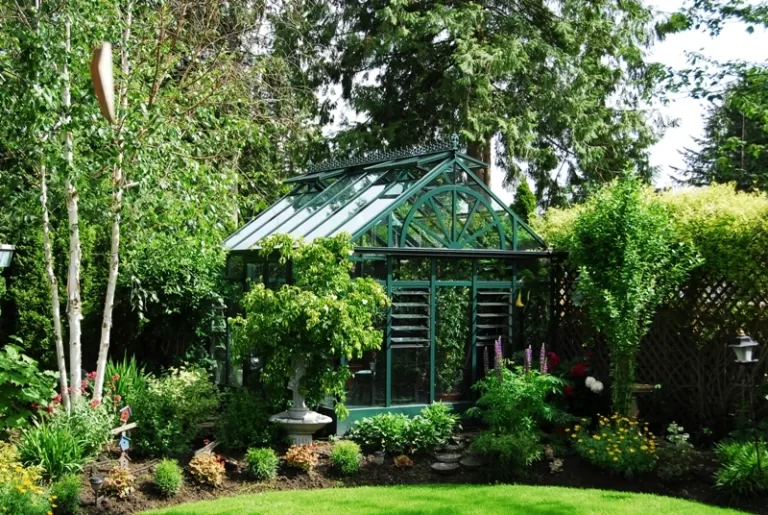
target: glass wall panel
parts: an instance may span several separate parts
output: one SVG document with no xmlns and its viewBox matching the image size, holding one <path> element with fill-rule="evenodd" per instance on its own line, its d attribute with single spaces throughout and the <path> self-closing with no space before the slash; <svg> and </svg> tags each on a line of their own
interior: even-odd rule
<svg viewBox="0 0 768 515">
<path fill-rule="evenodd" d="M 435 333 L 436 355 L 436 395 L 439 400 L 448 401 L 457 401 L 469 398 L 469 385 L 471 381 L 471 342 L 470 338 L 471 316 L 471 290 L 467 287 L 438 287 L 436 291 L 436 319 Z"/>
<path fill-rule="evenodd" d="M 347 382 L 347 405 L 351 407 L 356 406 L 384 406 L 386 402 L 386 351 L 373 351 L 365 354 L 362 359 L 351 361 L 348 365 L 352 376 Z"/>
<path fill-rule="evenodd" d="M 429 354 L 431 350 L 427 347 L 422 348 L 392 349 L 392 362 L 391 399 L 393 405 L 416 404 L 428 404 L 430 391 Z"/>
<path fill-rule="evenodd" d="M 245 238 L 238 246 L 244 248 L 250 248 L 257 244 L 260 240 L 269 235 L 279 226 L 306 206 L 307 206 L 319 201 L 326 193 L 326 191 L 319 193 L 309 193 L 296 198 L 288 207 L 265 223 L 260 227 Z M 327 189 L 333 188 L 333 185 Z"/>
</svg>

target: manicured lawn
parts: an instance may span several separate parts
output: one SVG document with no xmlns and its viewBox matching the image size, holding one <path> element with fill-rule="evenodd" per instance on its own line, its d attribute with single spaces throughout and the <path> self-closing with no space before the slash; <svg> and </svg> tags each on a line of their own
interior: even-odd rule
<svg viewBox="0 0 768 515">
<path fill-rule="evenodd" d="M 181 505 L 171 508 L 145 513 L 157 515 L 229 515 L 268 514 L 288 515 L 303 513 L 315 515 L 339 515 L 348 513 L 379 514 L 420 514 L 424 513 L 445 514 L 515 514 L 538 515 L 620 514 L 655 515 L 669 514 L 702 515 L 721 515 L 742 513 L 735 510 L 712 507 L 677 499 L 649 495 L 595 490 L 585 490 L 554 487 L 535 487 L 519 485 L 485 486 L 453 485 L 410 487 L 372 487 L 272 492 L 234 497 Z"/>
</svg>

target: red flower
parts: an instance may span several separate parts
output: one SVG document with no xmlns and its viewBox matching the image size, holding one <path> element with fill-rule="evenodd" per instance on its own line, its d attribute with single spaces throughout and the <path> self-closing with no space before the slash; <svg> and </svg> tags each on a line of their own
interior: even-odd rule
<svg viewBox="0 0 768 515">
<path fill-rule="evenodd" d="M 558 355 L 554 352 L 548 352 L 547 355 L 547 362 L 550 369 L 557 367 L 560 363 L 560 359 Z"/>
<path fill-rule="evenodd" d="M 53 413 L 54 412 L 54 408 L 53 405 L 49 405 L 46 407 L 46 411 L 49 413 Z"/>
<path fill-rule="evenodd" d="M 118 381 L 120 378 L 119 374 L 114 374 L 112 377 L 112 381 Z"/>
<path fill-rule="evenodd" d="M 576 363 L 578 364 L 574 365 L 569 374 L 571 377 L 580 378 L 584 377 L 586 374 L 586 369 L 585 365 L 581 363 Z"/>
<path fill-rule="evenodd" d="M 101 404 L 101 401 L 97 399 L 93 399 L 90 403 L 91 408 L 95 409 L 96 408 Z"/>
<path fill-rule="evenodd" d="M 32 402 L 30 407 L 33 412 L 37 413 L 37 412 L 39 408 L 39 404 L 34 402 Z"/>
<path fill-rule="evenodd" d="M 563 388 L 563 392 L 565 397 L 567 398 L 571 398 L 575 395 L 573 387 L 569 385 L 565 385 Z"/>
<path fill-rule="evenodd" d="M 57 395 L 53 396 L 52 401 L 57 404 L 61 403 L 62 399 L 62 395 L 60 394 L 55 394 Z"/>
<path fill-rule="evenodd" d="M 210 442 L 210 440 L 206 439 L 204 439 L 203 442 L 204 445 L 208 445 Z"/>
<path fill-rule="evenodd" d="M 87 372 L 86 377 L 87 379 L 93 381 L 95 381 L 97 374 L 96 370 L 92 372 L 88 373 Z"/>
</svg>

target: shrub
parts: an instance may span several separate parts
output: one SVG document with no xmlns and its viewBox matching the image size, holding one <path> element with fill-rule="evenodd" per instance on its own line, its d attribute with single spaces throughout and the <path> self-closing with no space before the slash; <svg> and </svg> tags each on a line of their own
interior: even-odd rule
<svg viewBox="0 0 768 515">
<path fill-rule="evenodd" d="M 178 493 L 183 483 L 183 472 L 181 468 L 175 460 L 163 459 L 155 466 L 154 483 L 159 492 L 166 497 L 171 497 Z"/>
<path fill-rule="evenodd" d="M 134 411 L 141 414 L 141 422 L 135 431 L 133 441 L 137 450 L 145 455 L 164 456 L 171 454 L 181 454 L 188 451 L 194 438 L 198 435 L 199 422 L 214 415 L 219 403 L 218 389 L 208 379 L 207 373 L 201 369 L 181 369 L 172 369 L 164 376 L 148 380 L 146 389 L 142 392 L 138 392 L 134 401 Z"/>
<path fill-rule="evenodd" d="M 51 485 L 51 498 L 56 506 L 53 512 L 59 515 L 77 515 L 80 511 L 80 503 L 81 479 L 79 475 L 75 474 L 66 474 Z"/>
<path fill-rule="evenodd" d="M 52 372 L 41 372 L 38 368 L 37 362 L 22 353 L 19 347 L 6 343 L 0 351 L 0 406 L 0 428 L 9 429 L 25 427 L 38 409 L 46 407 L 54 394 L 55 376 Z"/>
<path fill-rule="evenodd" d="M 18 445 L 18 451 L 22 462 L 27 465 L 40 467 L 46 477 L 53 480 L 61 477 L 65 474 L 81 472 L 86 459 L 85 448 L 85 443 L 75 435 L 64 425 L 54 425 L 50 423 L 39 423 L 24 431 Z"/>
<path fill-rule="evenodd" d="M 471 449 L 487 459 L 493 469 L 495 475 L 503 479 L 513 479 L 524 475 L 527 469 L 542 457 L 544 447 L 539 441 L 539 437 L 532 431 L 527 432 L 523 431 L 508 433 L 495 434 L 490 431 L 484 431 L 472 441 Z"/>
<path fill-rule="evenodd" d="M 135 489 L 136 478 L 128 468 L 123 468 L 118 465 L 111 469 L 104 480 L 102 488 L 105 494 L 114 496 L 120 499 L 125 499 L 133 493 Z"/>
<path fill-rule="evenodd" d="M 249 475 L 254 478 L 262 481 L 274 479 L 276 477 L 279 460 L 277 456 L 273 450 L 269 448 L 250 448 L 247 453 L 245 459 L 247 470 Z"/>
<path fill-rule="evenodd" d="M 220 486 L 223 482 L 225 472 L 225 468 L 223 460 L 213 453 L 204 453 L 194 457 L 189 464 L 189 470 L 194 479 L 199 483 L 215 487 Z"/>
<path fill-rule="evenodd" d="M 332 450 L 330 458 L 331 466 L 338 472 L 343 475 L 351 475 L 359 472 L 361 459 L 360 446 L 354 442 L 348 440 L 344 440 L 335 444 Z"/>
<path fill-rule="evenodd" d="M 285 456 L 286 463 L 290 466 L 304 471 L 309 472 L 317 465 L 318 459 L 314 452 L 313 446 L 305 445 L 292 445 L 288 450 Z"/>
<path fill-rule="evenodd" d="M 731 441 L 718 444 L 717 449 L 717 454 L 720 461 L 720 467 L 716 474 L 716 485 L 734 494 L 745 495 L 752 495 L 768 491 L 768 446 L 764 440 L 760 445 L 760 461 L 761 467 L 758 467 L 758 454 L 754 442 Z"/>
<path fill-rule="evenodd" d="M 85 399 L 72 405 L 69 415 L 60 411 L 48 422 L 52 427 L 66 431 L 74 438 L 82 443 L 84 456 L 89 457 L 96 456 L 101 450 L 113 437 L 109 431 L 115 426 L 115 417 L 106 405 L 102 404 L 92 407 Z"/>
<path fill-rule="evenodd" d="M 348 438 L 358 443 L 368 450 L 381 450 L 393 454 L 428 452 L 446 443 L 455 428 L 459 416 L 450 413 L 450 408 L 442 403 L 438 403 L 425 407 L 417 416 L 412 419 L 403 414 L 391 413 L 384 413 L 357 421 L 347 434 Z"/>
<path fill-rule="evenodd" d="M 561 423 L 570 420 L 570 416 L 551 401 L 552 397 L 561 395 L 564 384 L 563 380 L 555 376 L 534 371 L 525 372 L 521 366 L 511 370 L 501 367 L 501 380 L 494 373 L 481 380 L 473 387 L 480 395 L 475 407 L 468 410 L 467 416 L 479 416 L 492 432 L 498 434 L 537 431 L 543 422 Z"/>
<path fill-rule="evenodd" d="M 663 480 L 669 482 L 674 482 L 682 480 L 689 476 L 697 452 L 689 441 L 690 434 L 682 432 L 685 429 L 674 422 L 667 427 L 668 434 L 666 438 L 667 442 L 658 448 L 657 455 L 659 460 L 657 472 L 658 476 Z"/>
<path fill-rule="evenodd" d="M 40 486 L 41 470 L 37 467 L 24 468 L 21 463 L 19 454 L 15 446 L 4 442 L 0 442 L 0 506 L 4 509 L 3 513 L 29 515 L 41 515 L 49 511 L 49 500 L 44 489 Z"/>
<path fill-rule="evenodd" d="M 637 419 L 624 417 L 616 413 L 609 418 L 600 415 L 597 430 L 592 435 L 584 426 L 578 425 L 566 429 L 572 439 L 579 454 L 591 463 L 614 474 L 630 477 L 653 470 L 656 465 L 656 440 L 653 434 L 648 430 L 647 423 L 641 424 Z M 583 424 L 587 419 L 582 419 Z"/>
<path fill-rule="evenodd" d="M 217 438 L 227 450 L 241 451 L 253 447 L 269 446 L 275 437 L 277 425 L 269 422 L 269 416 L 282 410 L 283 406 L 273 406 L 256 393 L 251 392 L 244 388 L 237 388 L 227 393 L 224 400 L 225 407 L 222 414 L 218 419 Z"/>
</svg>

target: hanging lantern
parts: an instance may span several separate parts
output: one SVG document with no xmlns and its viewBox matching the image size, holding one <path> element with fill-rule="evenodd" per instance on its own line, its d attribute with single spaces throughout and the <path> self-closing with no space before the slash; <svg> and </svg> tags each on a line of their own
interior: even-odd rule
<svg viewBox="0 0 768 515">
<path fill-rule="evenodd" d="M 729 345 L 729 348 L 733 349 L 736 356 L 736 362 L 741 363 L 754 363 L 758 361 L 757 356 L 757 347 L 760 345 L 749 336 L 740 331 L 740 333 L 736 338 L 736 343 Z"/>
</svg>

